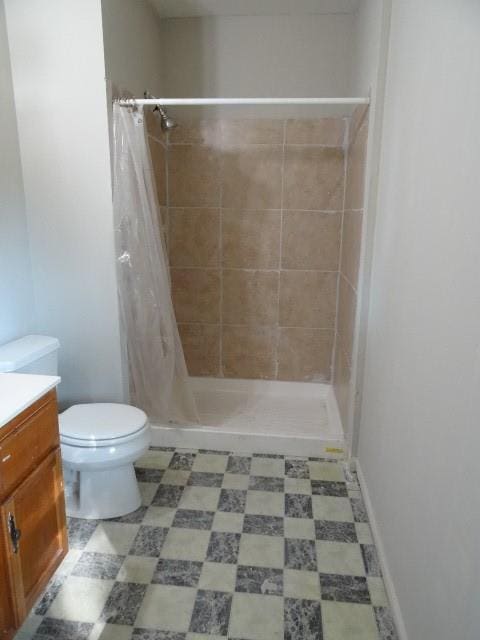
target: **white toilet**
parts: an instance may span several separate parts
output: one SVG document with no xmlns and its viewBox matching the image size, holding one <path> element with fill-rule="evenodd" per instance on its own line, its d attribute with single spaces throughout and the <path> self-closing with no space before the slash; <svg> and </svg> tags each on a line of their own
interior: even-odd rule
<svg viewBox="0 0 480 640">
<path fill-rule="evenodd" d="M 140 507 L 141 499 L 133 465 L 149 448 L 151 437 L 147 415 L 142 411 L 129 405 L 110 403 L 75 404 L 62 413 L 59 418 L 61 448 L 66 486 L 67 515 L 75 517 L 93 519 L 113 518 L 125 515 Z M 30 335 L 0 347 L 0 372 L 9 372 L 57 375 L 57 354 L 60 342 L 52 337 Z"/>
</svg>

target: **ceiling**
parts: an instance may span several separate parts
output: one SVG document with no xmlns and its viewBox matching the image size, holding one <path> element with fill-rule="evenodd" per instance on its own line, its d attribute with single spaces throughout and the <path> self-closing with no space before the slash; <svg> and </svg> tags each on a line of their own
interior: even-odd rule
<svg viewBox="0 0 480 640">
<path fill-rule="evenodd" d="M 161 18 L 174 18 L 208 16 L 236 16 L 247 15 L 251 16 L 268 15 L 297 15 L 320 14 L 346 14 L 355 12 L 360 0 L 149 0 Z"/>
</svg>

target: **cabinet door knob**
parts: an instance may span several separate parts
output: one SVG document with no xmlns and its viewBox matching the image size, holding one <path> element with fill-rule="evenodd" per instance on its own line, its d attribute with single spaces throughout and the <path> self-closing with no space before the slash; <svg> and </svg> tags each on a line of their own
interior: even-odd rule
<svg viewBox="0 0 480 640">
<path fill-rule="evenodd" d="M 15 516 L 9 512 L 8 517 L 8 528 L 11 540 L 13 552 L 17 554 L 19 550 L 19 543 L 21 536 L 21 530 L 16 527 Z"/>
</svg>

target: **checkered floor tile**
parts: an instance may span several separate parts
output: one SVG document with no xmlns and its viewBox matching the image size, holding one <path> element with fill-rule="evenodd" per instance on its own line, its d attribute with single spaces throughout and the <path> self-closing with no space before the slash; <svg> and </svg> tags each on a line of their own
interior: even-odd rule
<svg viewBox="0 0 480 640">
<path fill-rule="evenodd" d="M 70 551 L 16 639 L 21 640 L 251 640 L 391 640 L 397 639 L 360 490 L 353 473 L 346 480 L 342 463 L 310 458 L 153 448 L 137 463 L 137 474 L 144 504 L 134 513 L 110 521 L 69 520 Z"/>
</svg>

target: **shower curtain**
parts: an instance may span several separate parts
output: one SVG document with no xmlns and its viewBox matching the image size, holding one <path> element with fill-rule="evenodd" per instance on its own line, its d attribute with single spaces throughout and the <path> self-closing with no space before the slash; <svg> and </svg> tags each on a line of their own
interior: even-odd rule
<svg viewBox="0 0 480 640">
<path fill-rule="evenodd" d="M 114 103 L 113 112 L 114 156 L 114 212 L 116 259 L 121 326 L 128 364 L 131 401 L 145 411 L 153 422 L 184 424 L 198 422 L 198 416 L 192 391 L 189 384 L 188 375 L 173 308 L 167 255 L 154 183 L 152 166 L 145 128 L 143 108 L 122 107 Z"/>
</svg>

